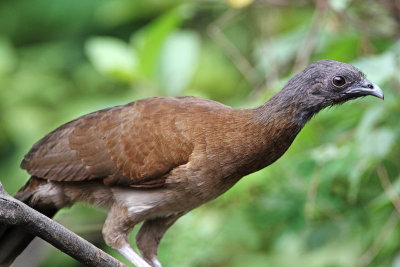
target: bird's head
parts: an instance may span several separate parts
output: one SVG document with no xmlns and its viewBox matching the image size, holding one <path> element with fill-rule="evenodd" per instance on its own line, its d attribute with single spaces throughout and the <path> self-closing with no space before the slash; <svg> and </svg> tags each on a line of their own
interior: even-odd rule
<svg viewBox="0 0 400 267">
<path fill-rule="evenodd" d="M 323 108 L 337 104 L 343 103 L 349 100 L 364 96 L 371 95 L 383 99 L 384 97 L 382 90 L 372 82 L 368 80 L 362 72 L 356 68 L 348 64 L 331 60 L 320 60 L 310 65 L 291 79 L 282 91 L 285 101 L 289 105 L 294 105 L 301 113 L 299 119 L 303 120 L 307 120 Z"/>
<path fill-rule="evenodd" d="M 344 102 L 356 98 L 371 95 L 383 99 L 384 97 L 382 90 L 372 82 L 366 79 L 365 75 L 358 69 L 348 64 L 331 60 L 321 60 L 316 62 L 315 62 L 302 71 L 297 78 L 301 78 L 295 82 L 303 83 L 302 90 L 306 89 L 304 93 L 314 101 L 322 103 L 326 106 Z"/>
</svg>

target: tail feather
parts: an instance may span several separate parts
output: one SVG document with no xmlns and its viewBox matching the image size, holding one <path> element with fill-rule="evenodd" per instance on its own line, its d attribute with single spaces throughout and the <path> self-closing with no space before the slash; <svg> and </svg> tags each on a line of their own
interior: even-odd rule
<svg viewBox="0 0 400 267">
<path fill-rule="evenodd" d="M 11 265 L 18 255 L 20 255 L 33 239 L 35 236 L 31 234 L 21 227 L 17 226 L 0 225 L 0 267 L 7 266 Z M 50 218 L 54 216 L 58 210 L 55 206 L 51 205 L 40 205 L 31 202 L 34 193 L 36 188 L 47 181 L 36 177 L 31 177 L 25 185 L 16 193 L 14 197 Z"/>
</svg>

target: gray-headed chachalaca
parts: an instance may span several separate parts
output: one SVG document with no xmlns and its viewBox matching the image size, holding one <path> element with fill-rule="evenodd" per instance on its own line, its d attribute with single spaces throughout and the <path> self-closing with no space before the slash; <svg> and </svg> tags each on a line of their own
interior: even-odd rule
<svg viewBox="0 0 400 267">
<path fill-rule="evenodd" d="M 149 98 L 91 113 L 65 124 L 48 134 L 33 146 L 20 165 L 32 176 L 15 197 L 50 217 L 60 209 L 79 201 L 107 208 L 109 212 L 102 231 L 106 243 L 121 253 L 136 266 L 161 266 L 157 258 L 157 247 L 166 230 L 182 215 L 204 203 L 216 198 L 230 188 L 242 177 L 270 165 L 284 154 L 306 122 L 323 108 L 363 96 L 371 95 L 384 99 L 380 88 L 370 81 L 356 68 L 344 63 L 328 60 L 322 60 L 312 64 L 291 79 L 282 90 L 261 106 L 249 109 L 235 109 L 211 100 L 193 97 Z M 20 229 L 12 227 L 0 234 L 0 264 L 10 263 L 23 250 L 33 237 Z M 127 237 L 134 226 L 144 220 L 144 224 L 135 238 L 144 260 L 130 246 Z"/>
</svg>

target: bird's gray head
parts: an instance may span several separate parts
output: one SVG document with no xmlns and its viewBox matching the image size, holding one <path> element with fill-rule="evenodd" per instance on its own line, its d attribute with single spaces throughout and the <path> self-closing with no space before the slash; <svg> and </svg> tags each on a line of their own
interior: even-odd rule
<svg viewBox="0 0 400 267">
<path fill-rule="evenodd" d="M 279 94 L 280 102 L 286 102 L 286 105 L 290 105 L 295 106 L 298 113 L 298 119 L 306 121 L 323 108 L 348 101 L 360 97 L 371 95 L 383 99 L 384 97 L 382 90 L 372 82 L 366 79 L 365 75 L 358 69 L 348 64 L 331 60 L 321 60 L 313 63 L 292 78 Z"/>
</svg>

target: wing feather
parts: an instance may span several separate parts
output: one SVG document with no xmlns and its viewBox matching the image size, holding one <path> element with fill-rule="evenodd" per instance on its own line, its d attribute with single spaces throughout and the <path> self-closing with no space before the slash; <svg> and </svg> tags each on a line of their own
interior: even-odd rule
<svg viewBox="0 0 400 267">
<path fill-rule="evenodd" d="M 194 147 L 175 124 L 175 116 L 171 116 L 172 113 L 184 112 L 178 99 L 166 98 L 151 98 L 85 115 L 58 128 L 36 143 L 28 153 L 21 164 L 22 168 L 27 170 L 31 175 L 55 181 L 80 181 L 96 179 L 102 179 L 106 185 L 124 185 L 147 188 L 163 186 L 166 174 L 174 168 L 187 162 Z"/>
</svg>

